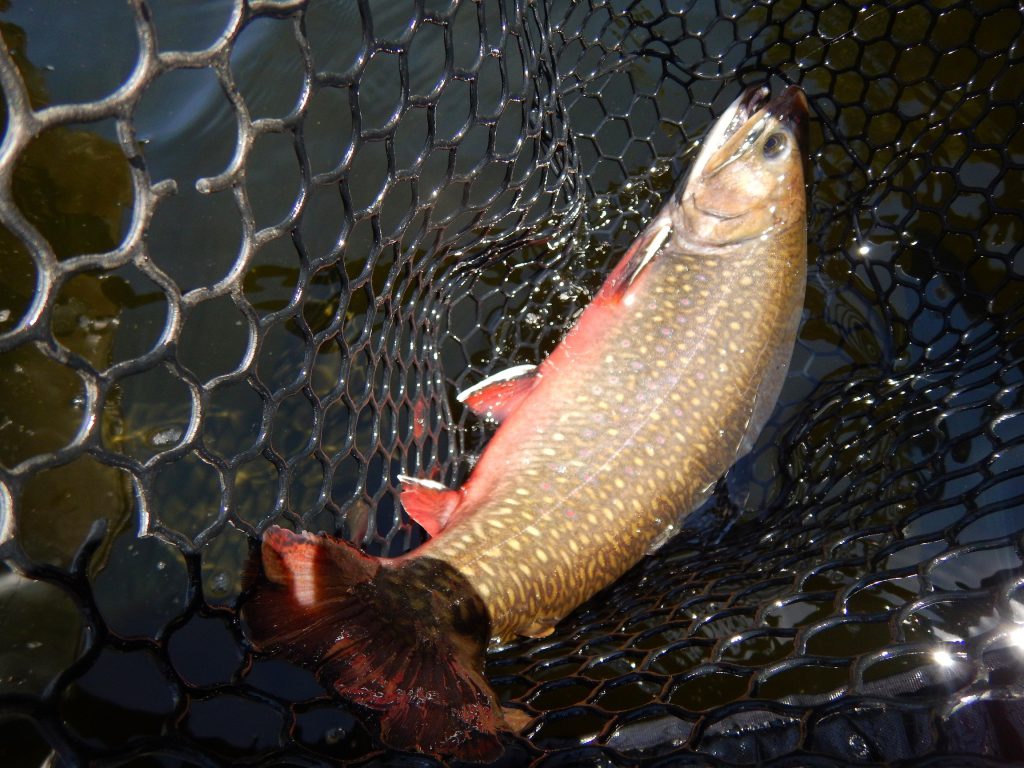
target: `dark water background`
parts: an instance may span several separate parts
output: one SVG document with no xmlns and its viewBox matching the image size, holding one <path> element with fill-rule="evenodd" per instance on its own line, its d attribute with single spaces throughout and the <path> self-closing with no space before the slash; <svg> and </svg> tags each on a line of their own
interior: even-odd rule
<svg viewBox="0 0 1024 768">
<path fill-rule="evenodd" d="M 86 412 L 98 418 L 101 449 L 17 475 L 17 492 L 0 497 L 0 532 L 17 525 L 17 545 L 49 578 L 0 574 L 0 756 L 9 764 L 39 765 L 51 737 L 87 752 L 129 754 L 154 745 L 201 757 L 273 756 L 289 739 L 316 758 L 372 754 L 371 736 L 304 672 L 246 652 L 234 612 L 252 534 L 283 513 L 311 528 L 343 532 L 377 552 L 409 548 L 420 534 L 395 516 L 394 476 L 418 468 L 458 481 L 487 437 L 485 429 L 454 407 L 452 392 L 502 367 L 542 359 L 682 172 L 701 133 L 747 81 L 798 82 L 812 100 L 811 274 L 803 329 L 780 408 L 753 455 L 736 466 L 688 535 L 630 575 L 613 598 L 584 608 L 548 642 L 516 646 L 491 659 L 503 695 L 544 714 L 532 735 L 542 749 L 627 742 L 619 715 L 659 703 L 698 714 L 748 695 L 771 700 L 826 694 L 849 683 L 852 666 L 868 682 L 930 665 L 938 642 L 957 668 L 959 645 L 1007 623 L 1021 569 L 1021 308 L 1024 304 L 1020 8 L 1012 4 L 871 5 L 644 3 L 581 9 L 584 44 L 562 39 L 562 100 L 575 175 L 554 194 L 489 206 L 504 215 L 469 221 L 509 168 L 492 156 L 549 152 L 549 134 L 519 145 L 522 121 L 549 107 L 502 97 L 523 87 L 524 49 L 470 3 L 425 9 L 449 16 L 450 39 L 434 24 L 416 28 L 404 76 L 398 55 L 375 55 L 354 90 L 345 78 L 359 59 L 362 7 L 380 39 L 404 40 L 413 26 L 414 6 L 396 3 L 314 2 L 305 15 L 306 51 L 286 13 L 255 19 L 239 32 L 226 61 L 241 101 L 234 104 L 214 68 L 172 69 L 154 80 L 131 110 L 130 122 L 152 184 L 170 180 L 144 229 L 150 272 L 129 259 L 115 269 L 83 263 L 57 290 L 50 320 L 52 339 L 115 380 L 100 405 L 81 377 L 29 343 L 0 352 L 0 466 L 9 471 L 73 444 Z M 29 142 L 14 171 L 13 199 L 63 262 L 113 250 L 139 226 L 136 181 L 118 142 L 129 124 L 106 117 L 51 128 Z M 0 29 L 36 107 L 106 99 L 135 72 L 141 49 L 131 8 L 123 2 L 13 2 L 1 4 Z M 728 614 L 729 599 L 677 581 L 704 547 L 724 547 L 754 526 L 789 532 L 779 549 L 830 546 L 828 562 L 793 585 L 764 588 L 758 622 L 776 631 L 725 645 L 751 628 L 747 613 Z M 179 3 L 150 2 L 158 51 L 199 51 L 214 43 L 238 11 L 232 2 Z M 318 88 L 303 108 L 304 171 L 291 132 L 259 134 L 245 165 L 243 214 L 236 189 L 216 183 L 237 154 L 239 102 L 251 120 L 283 120 L 302 104 L 306 53 L 338 86 Z M 0 255 L 0 333 L 8 333 L 30 311 L 39 270 L 21 239 L 4 229 Z M 843 606 L 866 618 L 797 638 L 797 631 L 836 614 L 835 596 L 858 582 Z M 189 378 L 151 360 L 184 305 L 173 353 Z M 99 519 L 107 521 L 78 580 L 64 577 Z M 492 141 L 469 120 L 471 94 L 480 113 L 504 108 Z M 410 201 L 431 199 L 445 232 L 427 235 Z M 762 671 L 796 653 L 836 660 L 767 676 Z M 974 597 L 899 611 L 936 586 Z M 455 65 L 478 71 L 475 89 L 456 79 L 441 89 L 446 49 Z M 921 658 L 885 656 L 897 626 L 902 643 L 921 642 Z M 240 269 L 243 303 L 215 289 Z M 574 30 L 572 5 L 555 4 L 548 17 Z M 411 98 L 440 105 L 401 112 L 403 80 Z M 490 69 L 494 50 L 513 63 L 504 78 Z M 727 663 L 712 674 L 690 674 L 711 661 Z M 377 130 L 394 141 L 357 142 Z M 95 646 L 97 616 L 108 641 Z M 502 251 L 517 236 L 533 242 Z"/>
</svg>

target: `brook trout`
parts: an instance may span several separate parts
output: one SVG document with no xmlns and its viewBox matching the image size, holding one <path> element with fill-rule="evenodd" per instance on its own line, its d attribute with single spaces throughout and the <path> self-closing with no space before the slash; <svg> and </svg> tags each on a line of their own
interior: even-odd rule
<svg viewBox="0 0 1024 768">
<path fill-rule="evenodd" d="M 503 710 L 482 673 L 486 646 L 519 635 L 543 637 L 576 606 L 612 582 L 666 540 L 740 454 L 748 450 L 775 405 L 793 347 L 806 281 L 806 223 L 803 169 L 807 103 L 800 89 L 790 86 L 772 101 L 765 86 L 746 90 L 712 127 L 687 177 L 630 248 L 565 338 L 540 366 L 519 366 L 491 377 L 458 396 L 471 410 L 501 423 L 469 477 L 459 490 L 403 476 L 401 500 L 406 510 L 432 537 L 414 552 L 394 559 L 372 558 L 342 539 L 270 527 L 262 537 L 262 572 L 243 611 L 254 647 L 311 665 L 324 685 L 379 714 L 382 739 L 395 748 L 488 761 L 501 752 L 500 734 L 523 720 Z"/>
</svg>

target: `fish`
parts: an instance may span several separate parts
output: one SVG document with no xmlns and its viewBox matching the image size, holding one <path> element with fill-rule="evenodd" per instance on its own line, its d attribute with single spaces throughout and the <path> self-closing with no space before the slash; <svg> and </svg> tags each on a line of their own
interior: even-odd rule
<svg viewBox="0 0 1024 768">
<path fill-rule="evenodd" d="M 790 85 L 773 98 L 767 86 L 748 87 L 712 125 L 687 175 L 640 234 L 556 348 L 538 365 L 518 365 L 487 378 L 456 396 L 471 412 L 499 424 L 462 487 L 449 488 L 433 480 L 400 476 L 402 506 L 430 537 L 421 546 L 397 558 L 372 558 L 344 539 L 270 526 L 260 545 L 262 576 L 251 589 L 241 612 L 255 650 L 282 656 L 311 667 L 324 685 L 378 716 L 382 742 L 397 749 L 482 762 L 501 756 L 503 734 L 521 729 L 530 720 L 524 711 L 503 707 L 483 674 L 486 649 L 519 637 L 545 637 L 567 615 L 669 539 L 737 458 L 749 450 L 775 406 L 787 370 L 803 309 L 807 253 L 805 165 L 808 104 L 801 89 Z"/>
</svg>

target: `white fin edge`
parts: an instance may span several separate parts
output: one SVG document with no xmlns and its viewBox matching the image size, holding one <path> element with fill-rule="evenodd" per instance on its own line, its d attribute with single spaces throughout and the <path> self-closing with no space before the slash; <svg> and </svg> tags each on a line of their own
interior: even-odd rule
<svg viewBox="0 0 1024 768">
<path fill-rule="evenodd" d="M 647 556 L 653 555 L 673 538 L 675 534 L 679 532 L 679 528 L 676 523 L 671 523 L 661 531 L 657 535 L 650 543 L 646 551 Z"/>
<path fill-rule="evenodd" d="M 671 222 L 666 216 L 660 223 L 656 232 L 649 243 L 639 264 L 630 276 L 629 284 L 631 284 L 661 248 L 671 233 L 672 229 Z"/>
<path fill-rule="evenodd" d="M 5 483 L 0 480 L 0 545 L 5 544 L 15 538 L 15 522 L 12 496 Z"/>
<path fill-rule="evenodd" d="M 436 481 L 422 478 L 415 478 L 404 474 L 400 474 L 396 476 L 400 483 L 405 484 L 415 485 L 437 491 L 445 491 L 452 490 L 445 485 Z"/>
<path fill-rule="evenodd" d="M 503 381 L 519 378 L 535 370 L 538 366 L 531 364 L 523 364 L 505 369 L 486 378 L 465 390 L 460 392 L 455 396 L 458 402 L 464 402 L 471 395 L 493 384 Z"/>
</svg>

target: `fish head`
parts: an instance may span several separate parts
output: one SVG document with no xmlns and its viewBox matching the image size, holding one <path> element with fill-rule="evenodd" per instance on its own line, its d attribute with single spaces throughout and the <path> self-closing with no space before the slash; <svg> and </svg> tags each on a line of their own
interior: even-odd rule
<svg viewBox="0 0 1024 768">
<path fill-rule="evenodd" d="M 672 213 L 674 229 L 690 241 L 705 246 L 720 247 L 768 236 L 795 226 L 804 226 L 806 203 L 804 181 L 808 104 L 803 92 L 797 86 L 789 86 L 772 100 L 766 86 L 755 86 L 746 90 L 713 125 L 683 186 Z"/>
</svg>

